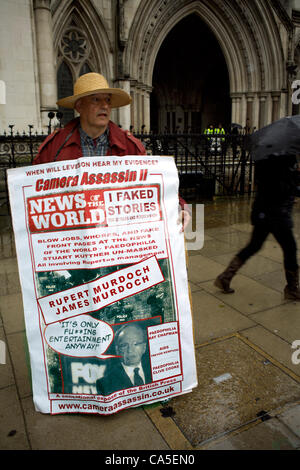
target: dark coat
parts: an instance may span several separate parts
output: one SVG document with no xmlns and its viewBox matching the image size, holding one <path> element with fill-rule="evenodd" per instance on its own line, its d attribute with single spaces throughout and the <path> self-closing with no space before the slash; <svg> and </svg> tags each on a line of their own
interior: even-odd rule
<svg viewBox="0 0 300 470">
<path fill-rule="evenodd" d="M 300 175 L 296 159 L 296 157 L 275 157 L 265 160 L 260 161 L 256 163 L 255 175 L 257 187 L 257 191 L 254 203 L 252 208 L 251 219 L 252 224 L 255 225 L 262 223 L 266 223 L 271 227 L 281 225 L 292 228 L 293 224 L 292 217 L 292 213 L 295 197 L 298 195 L 300 183 Z"/>
<path fill-rule="evenodd" d="M 134 387 L 129 377 L 126 373 L 119 359 L 112 359 L 111 365 L 108 365 L 104 375 L 102 378 L 97 380 L 96 385 L 97 389 L 97 393 L 103 395 L 109 395 L 117 391 L 122 390 L 128 388 Z M 149 361 L 145 360 L 145 354 L 143 359 L 142 357 L 142 365 L 145 376 L 145 383 L 151 383 L 152 381 L 151 371 Z"/>
</svg>

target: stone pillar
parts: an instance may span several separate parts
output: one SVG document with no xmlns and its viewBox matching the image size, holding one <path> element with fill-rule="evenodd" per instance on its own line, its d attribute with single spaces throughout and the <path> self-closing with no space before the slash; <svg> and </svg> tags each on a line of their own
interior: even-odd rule
<svg viewBox="0 0 300 470">
<path fill-rule="evenodd" d="M 233 96 L 231 98 L 232 102 L 232 106 L 231 119 L 232 123 L 236 123 L 236 112 L 237 98 Z"/>
<path fill-rule="evenodd" d="M 250 93 L 247 93 L 246 96 L 247 105 L 246 112 L 246 127 L 249 127 L 250 129 L 254 127 L 254 95 Z"/>
<path fill-rule="evenodd" d="M 34 0 L 33 3 L 35 22 L 36 38 L 36 43 L 38 66 L 40 93 L 40 106 L 42 122 L 42 126 L 47 126 L 49 120 L 47 115 L 50 110 L 56 109 L 57 93 L 57 86 L 55 64 L 55 59 L 53 45 L 52 20 L 50 5 L 50 0 Z"/>
<path fill-rule="evenodd" d="M 139 85 L 136 89 L 136 110 L 135 127 L 138 132 L 140 132 L 142 124 L 141 105 L 141 91 Z"/>
<path fill-rule="evenodd" d="M 266 103 L 267 95 L 264 93 L 260 93 L 259 96 L 259 128 L 261 128 L 265 126 L 266 124 Z"/>
<path fill-rule="evenodd" d="M 280 92 L 272 92 L 272 122 L 273 122 L 279 119 L 280 101 Z"/>
<path fill-rule="evenodd" d="M 145 125 L 144 132 L 147 133 L 150 131 L 150 94 L 152 89 L 151 89 L 148 87 L 147 86 L 144 90 L 143 96 L 144 102 L 143 111 L 144 109 L 143 124 Z"/>
<path fill-rule="evenodd" d="M 130 113 L 131 125 L 134 129 L 135 115 L 135 91 L 133 90 L 131 90 L 131 94 L 132 102 L 131 101 Z"/>
<path fill-rule="evenodd" d="M 152 90 L 152 87 L 139 83 L 136 81 L 131 81 L 131 92 L 133 99 L 131 113 L 131 123 L 134 127 L 135 132 L 140 132 L 143 125 L 144 125 L 144 133 L 150 131 L 150 94 Z"/>
<path fill-rule="evenodd" d="M 232 102 L 232 123 L 236 123 L 242 125 L 243 125 L 242 118 L 242 94 L 240 93 L 233 93 L 231 94 Z"/>
<path fill-rule="evenodd" d="M 280 105 L 279 118 L 284 117 L 287 115 L 288 101 L 288 95 L 287 91 L 283 91 L 281 94 L 280 101 Z"/>
<path fill-rule="evenodd" d="M 130 109 L 131 105 L 128 105 L 118 108 L 118 121 L 117 123 L 121 125 L 124 130 L 129 130 L 130 128 L 131 122 L 131 118 Z M 130 82 L 126 80 L 123 80 L 116 83 L 115 86 L 122 89 L 130 95 Z"/>
<path fill-rule="evenodd" d="M 137 84 L 136 80 L 131 80 L 130 83 L 131 95 L 132 99 L 131 108 L 131 126 L 133 126 L 134 130 L 134 132 L 137 132 L 137 97 L 136 84 Z"/>
<path fill-rule="evenodd" d="M 139 124 L 139 93 L 137 89 L 135 91 L 134 111 L 134 128 L 136 132 L 138 132 L 140 131 Z"/>
</svg>

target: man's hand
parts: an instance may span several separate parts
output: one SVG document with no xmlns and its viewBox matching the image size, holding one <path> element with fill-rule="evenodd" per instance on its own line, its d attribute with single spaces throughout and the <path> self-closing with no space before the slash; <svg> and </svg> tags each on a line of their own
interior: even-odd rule
<svg viewBox="0 0 300 470">
<path fill-rule="evenodd" d="M 191 219 L 191 217 L 190 213 L 186 210 L 181 210 L 180 214 L 179 212 L 178 224 L 182 224 L 180 232 L 184 232 L 189 223 Z"/>
</svg>

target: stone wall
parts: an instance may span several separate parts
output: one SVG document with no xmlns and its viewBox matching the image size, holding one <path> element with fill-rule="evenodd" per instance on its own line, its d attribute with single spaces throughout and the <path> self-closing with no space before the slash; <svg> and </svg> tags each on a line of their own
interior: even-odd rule
<svg viewBox="0 0 300 470">
<path fill-rule="evenodd" d="M 6 87 L 6 104 L 0 104 L 0 133 L 7 129 L 9 124 L 15 124 L 15 130 L 22 130 L 30 124 L 40 128 L 41 122 L 39 107 L 39 88 L 37 78 L 37 66 L 35 42 L 32 3 L 30 0 L 1 0 L 0 5 L 0 80 L 4 80 Z"/>
</svg>

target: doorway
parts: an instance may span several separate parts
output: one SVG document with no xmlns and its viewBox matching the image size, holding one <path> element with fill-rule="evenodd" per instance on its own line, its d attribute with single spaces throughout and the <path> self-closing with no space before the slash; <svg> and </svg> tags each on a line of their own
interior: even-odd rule
<svg viewBox="0 0 300 470">
<path fill-rule="evenodd" d="M 226 62 L 220 46 L 215 36 L 203 20 L 196 14 L 192 14 L 181 20 L 169 33 L 162 44 L 157 56 L 153 73 L 153 89 L 150 100 L 150 116 L 151 128 L 153 132 L 191 132 L 200 133 L 211 124 L 216 128 L 221 122 L 225 129 L 229 129 L 231 120 L 231 104 L 229 78 Z"/>
</svg>

